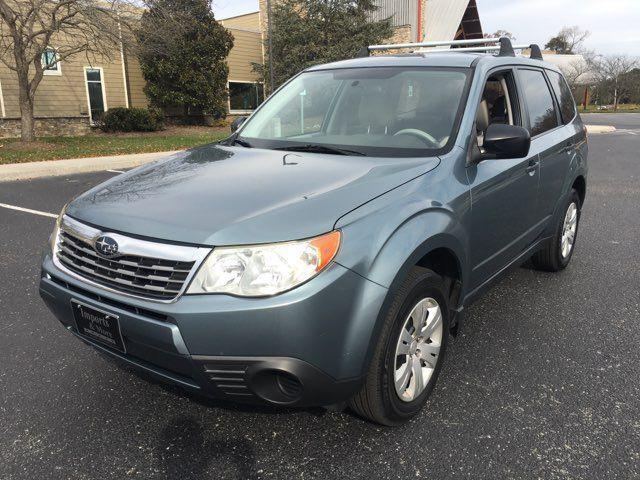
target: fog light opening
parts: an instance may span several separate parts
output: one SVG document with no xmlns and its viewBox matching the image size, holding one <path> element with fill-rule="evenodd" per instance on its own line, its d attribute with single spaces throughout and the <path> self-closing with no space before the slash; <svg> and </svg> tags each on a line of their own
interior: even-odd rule
<svg viewBox="0 0 640 480">
<path fill-rule="evenodd" d="M 264 370 L 255 374 L 250 381 L 251 388 L 257 395 L 268 402 L 283 405 L 296 403 L 303 396 L 303 386 L 300 380 L 294 375 L 288 372 L 279 370 Z"/>
</svg>

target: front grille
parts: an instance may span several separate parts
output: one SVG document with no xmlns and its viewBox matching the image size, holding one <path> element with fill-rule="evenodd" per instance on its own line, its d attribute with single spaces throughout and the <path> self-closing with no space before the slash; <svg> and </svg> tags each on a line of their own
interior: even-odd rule
<svg viewBox="0 0 640 480">
<path fill-rule="evenodd" d="M 92 281 L 119 291 L 148 298 L 162 300 L 171 300 L 179 295 L 193 267 L 196 262 L 179 261 L 130 255 L 124 255 L 113 258 L 106 258 L 99 255 L 89 243 L 69 231 L 62 230 L 58 238 L 57 253 L 58 260 L 68 269 Z"/>
<path fill-rule="evenodd" d="M 124 310 L 128 311 L 137 315 L 146 317 L 165 322 L 175 323 L 171 318 L 164 314 L 151 310 L 142 308 L 129 304 L 117 301 L 105 296 L 97 294 L 88 290 L 81 288 L 54 276 L 50 275 L 49 279 L 53 282 L 69 290 L 102 303 Z"/>
</svg>

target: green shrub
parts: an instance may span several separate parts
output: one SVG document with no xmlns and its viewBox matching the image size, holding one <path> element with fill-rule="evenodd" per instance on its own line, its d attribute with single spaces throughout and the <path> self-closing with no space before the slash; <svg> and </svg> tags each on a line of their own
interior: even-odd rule
<svg viewBox="0 0 640 480">
<path fill-rule="evenodd" d="M 160 111 L 153 109 L 117 107 L 110 109 L 104 113 L 100 121 L 99 125 L 102 130 L 106 132 L 148 132 L 161 130 L 163 127 L 163 116 Z"/>
</svg>

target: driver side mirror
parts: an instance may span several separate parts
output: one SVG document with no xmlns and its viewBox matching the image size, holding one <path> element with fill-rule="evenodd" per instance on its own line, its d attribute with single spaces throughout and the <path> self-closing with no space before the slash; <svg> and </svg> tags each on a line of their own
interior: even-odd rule
<svg viewBox="0 0 640 480">
<path fill-rule="evenodd" d="M 528 130 L 519 126 L 500 124 L 490 124 L 484 135 L 483 148 L 488 157 L 498 159 L 519 158 L 526 157 L 529 152 L 531 140 Z"/>
<path fill-rule="evenodd" d="M 231 133 L 235 133 L 239 128 L 247 119 L 248 117 L 244 116 L 240 116 L 233 120 L 230 126 Z"/>
</svg>

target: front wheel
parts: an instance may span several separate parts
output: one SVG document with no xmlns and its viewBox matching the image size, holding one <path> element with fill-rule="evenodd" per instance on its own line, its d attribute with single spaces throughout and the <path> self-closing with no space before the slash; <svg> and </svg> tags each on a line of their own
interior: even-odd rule
<svg viewBox="0 0 640 480">
<path fill-rule="evenodd" d="M 415 267 L 398 291 L 386 316 L 374 355 L 362 389 L 350 402 L 351 408 L 363 417 L 384 425 L 399 425 L 416 415 L 426 402 L 435 384 L 445 354 L 449 332 L 449 313 L 446 292 L 447 281 L 430 270 L 419 267 Z"/>
<path fill-rule="evenodd" d="M 532 262 L 537 269 L 554 272 L 564 269 L 570 262 L 576 242 L 581 211 L 581 205 L 580 198 L 576 190 L 572 189 L 564 208 L 564 214 L 558 219 L 554 236 L 544 249 L 533 255 Z"/>
</svg>

